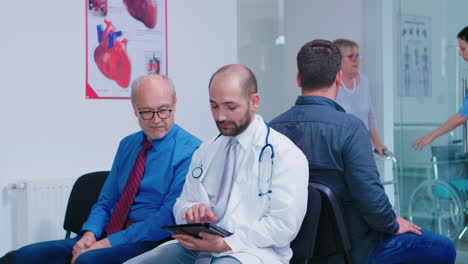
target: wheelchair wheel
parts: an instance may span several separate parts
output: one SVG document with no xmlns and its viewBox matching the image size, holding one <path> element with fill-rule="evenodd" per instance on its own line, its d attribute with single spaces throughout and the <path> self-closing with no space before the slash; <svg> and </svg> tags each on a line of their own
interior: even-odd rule
<svg viewBox="0 0 468 264">
<path fill-rule="evenodd" d="M 437 180 L 427 180 L 416 187 L 409 199 L 409 220 L 425 229 L 433 231 L 446 236 L 454 240 L 462 229 L 464 225 L 464 209 L 461 197 L 457 190 L 449 184 L 443 181 Z"/>
</svg>

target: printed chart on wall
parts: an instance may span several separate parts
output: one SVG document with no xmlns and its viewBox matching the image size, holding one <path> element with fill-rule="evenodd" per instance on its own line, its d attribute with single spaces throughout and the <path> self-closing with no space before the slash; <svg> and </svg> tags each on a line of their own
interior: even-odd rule
<svg viewBox="0 0 468 264">
<path fill-rule="evenodd" d="M 130 85 L 132 80 L 142 75 L 153 74 L 167 74 L 167 0 L 86 0 L 86 39 L 87 43 L 86 56 L 87 60 L 86 67 L 86 99 L 125 99 L 130 97 Z"/>
<path fill-rule="evenodd" d="M 400 56 L 400 83 L 399 96 L 432 97 L 432 56 L 431 43 L 432 39 L 431 30 L 431 18 L 429 17 L 412 15 L 402 15 L 400 34 L 401 39 Z"/>
</svg>

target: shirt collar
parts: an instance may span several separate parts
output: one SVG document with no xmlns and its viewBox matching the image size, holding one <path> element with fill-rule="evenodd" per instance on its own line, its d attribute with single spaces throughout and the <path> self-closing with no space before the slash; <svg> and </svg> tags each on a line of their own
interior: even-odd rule
<svg viewBox="0 0 468 264">
<path fill-rule="evenodd" d="M 344 112 L 346 111 L 337 103 L 333 100 L 330 99 L 322 96 L 298 96 L 298 97 L 295 104 L 298 105 L 323 105 L 331 107 L 339 111 Z"/>
<path fill-rule="evenodd" d="M 160 139 L 156 139 L 151 141 L 150 142 L 155 150 L 158 146 L 159 147 L 167 142 L 172 138 L 174 137 L 179 127 L 177 124 L 173 124 L 172 128 L 170 130 L 164 137 Z M 145 139 L 146 141 L 146 136 L 144 132 L 142 130 L 141 133 L 142 143 Z"/>
<path fill-rule="evenodd" d="M 244 131 L 240 134 L 236 136 L 237 141 L 238 139 L 239 144 L 243 149 L 244 151 L 251 145 L 256 133 L 258 126 L 263 123 L 263 119 L 259 115 L 255 115 L 254 118 L 250 124 L 245 131 Z"/>
</svg>

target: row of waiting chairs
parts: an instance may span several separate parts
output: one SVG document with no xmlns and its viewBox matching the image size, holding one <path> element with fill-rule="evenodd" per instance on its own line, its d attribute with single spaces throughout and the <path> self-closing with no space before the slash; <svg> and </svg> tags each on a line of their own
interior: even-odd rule
<svg viewBox="0 0 468 264">
<path fill-rule="evenodd" d="M 343 258 L 345 263 L 351 263 L 350 253 L 351 245 L 342 214 L 341 206 L 340 202 L 330 189 L 325 185 L 317 183 L 310 183 L 309 188 L 307 212 L 299 233 L 291 245 L 293 252 L 293 257 L 290 263 L 298 264 L 317 263 L 326 262 L 326 259 L 332 256 L 339 255 Z M 103 185 L 110 171 L 100 171 L 86 174 L 77 179 L 72 189 L 68 203 L 63 227 L 66 231 L 66 238 L 70 238 L 72 232 L 76 234 L 80 232 L 83 224 L 86 220 L 93 205 L 97 200 Z"/>
</svg>

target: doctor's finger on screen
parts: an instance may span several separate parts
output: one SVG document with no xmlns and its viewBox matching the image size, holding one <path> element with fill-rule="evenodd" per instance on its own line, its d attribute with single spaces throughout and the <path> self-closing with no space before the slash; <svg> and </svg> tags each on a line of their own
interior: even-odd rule
<svg viewBox="0 0 468 264">
<path fill-rule="evenodd" d="M 217 222 L 218 220 L 217 218 L 211 210 L 211 209 L 204 204 L 195 204 L 190 208 L 182 215 L 182 219 L 186 220 L 188 224 L 189 223 L 211 222 Z"/>
</svg>

